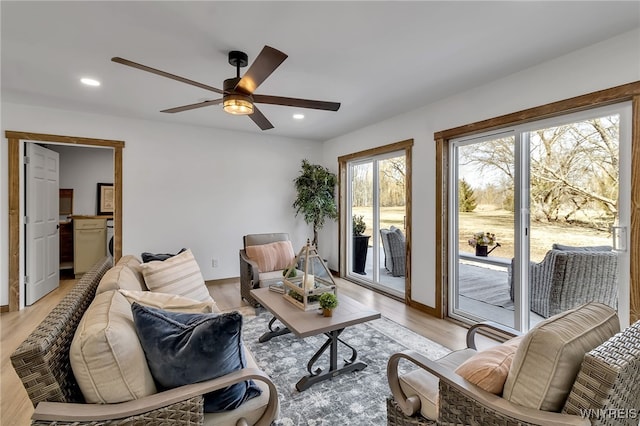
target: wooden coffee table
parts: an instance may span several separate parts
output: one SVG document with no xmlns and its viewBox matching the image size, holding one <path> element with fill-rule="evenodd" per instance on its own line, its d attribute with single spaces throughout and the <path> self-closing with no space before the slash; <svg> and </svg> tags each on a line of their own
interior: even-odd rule
<svg viewBox="0 0 640 426">
<path fill-rule="evenodd" d="M 346 295 L 338 295 L 339 305 L 334 311 L 332 317 L 324 317 L 317 311 L 304 311 L 283 298 L 282 294 L 272 291 L 267 288 L 251 289 L 251 295 L 274 316 L 269 323 L 269 330 L 259 338 L 259 342 L 265 342 L 274 337 L 292 332 L 299 338 L 303 338 L 320 334 L 325 334 L 328 339 L 311 358 L 307 365 L 308 374 L 297 382 L 296 389 L 302 391 L 307 389 L 314 384 L 347 372 L 359 371 L 367 367 L 366 363 L 357 360 L 357 350 L 338 337 L 347 327 L 380 318 L 380 313 L 369 308 Z M 339 342 L 351 349 L 352 355 L 350 359 L 345 360 L 342 367 L 338 368 L 338 348 Z M 329 368 L 326 372 L 320 368 L 313 369 L 314 364 L 328 348 L 330 356 Z M 277 318 L 285 327 L 273 326 Z"/>
</svg>

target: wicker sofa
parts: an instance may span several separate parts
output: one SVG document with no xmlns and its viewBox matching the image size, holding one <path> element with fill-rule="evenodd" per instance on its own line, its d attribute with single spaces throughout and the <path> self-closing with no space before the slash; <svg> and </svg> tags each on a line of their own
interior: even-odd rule
<svg viewBox="0 0 640 426">
<path fill-rule="evenodd" d="M 482 426 L 489 425 L 605 425 L 636 426 L 640 418 L 640 321 L 604 340 L 615 321 L 606 311 L 615 312 L 604 304 L 587 304 L 544 321 L 548 327 L 538 324 L 527 334 L 538 333 L 539 341 L 534 337 L 521 336 L 512 359 L 503 391 L 497 393 L 488 391 L 461 376 L 459 366 L 477 353 L 473 338 L 479 330 L 511 334 L 518 333 L 496 323 L 482 323 L 470 328 L 467 337 L 467 349 L 456 351 L 437 361 L 430 360 L 412 350 L 393 354 L 388 363 L 388 380 L 393 396 L 387 400 L 388 426 L 465 424 Z M 589 336 L 589 344 L 594 345 L 593 332 L 604 341 L 583 355 L 575 343 L 585 336 Z M 556 399 L 554 409 L 534 407 L 539 401 L 530 394 L 543 391 L 546 398 Z M 590 316 L 581 311 L 585 306 L 605 313 L 606 321 L 599 318 L 588 324 Z M 567 327 L 559 327 L 557 321 L 573 314 L 573 322 Z M 564 345 L 555 358 L 552 351 L 559 335 Z M 419 368 L 406 372 L 399 372 L 400 361 Z M 565 393 L 558 393 L 558 376 L 562 376 Z M 561 359 L 568 354 L 573 358 L 571 364 Z M 514 398 L 518 384 L 522 393 Z M 548 371 L 547 365 L 555 365 L 556 370 Z M 606 322 L 610 323 L 608 329 L 601 327 Z M 577 334 L 580 327 L 585 334 Z"/>
<path fill-rule="evenodd" d="M 35 408 L 31 424 L 42 425 L 80 425 L 84 424 L 98 425 L 169 425 L 270 425 L 277 415 L 279 408 L 277 390 L 268 376 L 248 361 L 249 368 L 242 369 L 218 378 L 162 391 L 130 401 L 115 403 L 86 403 L 71 366 L 70 349 L 74 336 L 84 314 L 89 308 L 96 295 L 96 290 L 108 271 L 117 269 L 121 262 L 113 268 L 111 258 L 105 257 L 83 276 L 69 293 L 36 328 L 11 356 L 12 365 L 22 381 Z M 221 413 L 204 413 L 203 395 L 250 379 L 258 383 L 263 392 L 260 397 L 249 400 L 234 410 Z"/>
<path fill-rule="evenodd" d="M 404 277 L 406 274 L 406 246 L 405 237 L 401 230 L 392 225 L 389 229 L 380 229 L 380 234 L 385 256 L 385 267 L 392 276 L 397 277 Z"/>
</svg>

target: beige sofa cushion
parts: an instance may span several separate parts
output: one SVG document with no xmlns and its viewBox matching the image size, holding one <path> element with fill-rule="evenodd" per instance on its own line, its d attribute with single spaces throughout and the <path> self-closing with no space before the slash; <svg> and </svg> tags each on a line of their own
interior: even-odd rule
<svg viewBox="0 0 640 426">
<path fill-rule="evenodd" d="M 118 291 L 131 303 L 136 302 L 142 305 L 148 306 L 169 311 L 192 313 L 219 313 L 220 311 L 213 299 L 209 302 L 203 302 L 177 295 L 165 293 L 161 293 L 149 291 L 131 291 L 122 289 Z"/>
<path fill-rule="evenodd" d="M 211 302 L 212 299 L 209 293 L 198 265 L 190 249 L 183 252 L 164 261 L 153 261 L 141 264 L 140 268 L 146 284 L 150 291 L 157 292 L 175 294 L 205 302 Z"/>
<path fill-rule="evenodd" d="M 248 246 L 246 248 L 246 253 L 249 258 L 257 263 L 259 271 L 262 273 L 285 269 L 293 263 L 295 256 L 291 242 L 292 241 L 279 241 L 262 245 Z"/>
<path fill-rule="evenodd" d="M 138 280 L 141 284 L 143 290 L 147 290 L 142 273 L 140 269 L 141 262 L 136 256 L 130 255 L 125 255 L 120 258 L 116 265 L 123 265 L 131 269 L 131 270 L 135 275 Z"/>
<path fill-rule="evenodd" d="M 497 395 L 502 394 L 504 384 L 506 380 L 516 351 L 523 336 L 512 339 L 504 343 L 479 352 L 474 355 L 456 368 L 455 372 L 470 382 L 487 391 Z"/>
<path fill-rule="evenodd" d="M 419 368 L 399 377 L 400 386 L 403 392 L 408 396 L 417 395 L 421 401 L 420 412 L 426 419 L 436 420 L 438 416 L 439 379 L 425 370 Z M 455 351 L 437 360 L 436 362 L 451 370 L 455 370 L 461 364 L 477 353 L 474 349 L 464 349 L 463 350 Z"/>
<path fill-rule="evenodd" d="M 130 304 L 120 292 L 111 290 L 97 295 L 83 316 L 78 326 L 70 348 L 70 361 L 74 375 L 87 402 L 92 403 L 117 403 L 131 400 L 156 393 L 156 388 L 145 358 L 144 352 L 139 342 L 133 320 Z"/>
<path fill-rule="evenodd" d="M 504 388 L 503 397 L 513 403 L 523 406 L 541 410 L 559 412 L 562 408 L 578 372 L 585 353 L 598 346 L 618 332 L 620 328 L 619 321 L 615 310 L 608 306 L 598 303 L 589 303 L 553 316 L 539 323 L 525 335 L 515 354 Z"/>
<path fill-rule="evenodd" d="M 104 292 L 122 289 L 136 291 L 141 291 L 146 289 L 146 287 L 138 278 L 137 274 L 129 267 L 123 264 L 118 264 L 108 270 L 102 278 L 96 290 L 96 295 Z"/>
</svg>

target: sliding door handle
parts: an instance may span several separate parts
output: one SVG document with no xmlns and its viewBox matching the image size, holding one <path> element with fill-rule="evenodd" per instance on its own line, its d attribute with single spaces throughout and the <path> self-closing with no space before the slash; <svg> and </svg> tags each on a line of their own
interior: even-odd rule
<svg viewBox="0 0 640 426">
<path fill-rule="evenodd" d="M 619 252 L 627 252 L 627 227 L 623 226 L 612 226 L 613 250 Z"/>
</svg>

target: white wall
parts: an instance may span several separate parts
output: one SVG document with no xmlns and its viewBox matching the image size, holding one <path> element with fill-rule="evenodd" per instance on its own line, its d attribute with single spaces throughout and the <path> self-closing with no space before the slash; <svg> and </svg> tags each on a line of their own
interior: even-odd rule
<svg viewBox="0 0 640 426">
<path fill-rule="evenodd" d="M 59 182 L 59 188 L 74 189 L 73 214 L 78 215 L 97 215 L 97 183 L 113 183 L 114 172 L 113 159 L 113 149 L 96 147 L 85 147 L 66 145 L 47 145 L 48 148 L 59 153 L 59 165 L 60 169 Z"/>
<path fill-rule="evenodd" d="M 414 142 L 412 171 L 413 175 L 412 212 L 413 222 L 412 245 L 412 299 L 428 306 L 435 307 L 435 255 L 433 235 L 435 235 L 435 201 L 438 190 L 435 185 L 435 145 L 433 136 L 435 132 L 600 90 L 635 81 L 640 81 L 640 30 L 636 30 L 494 82 L 440 101 L 411 112 L 333 139 L 324 143 L 323 155 L 325 164 L 337 173 L 337 157 L 351 153 L 412 138 Z M 326 255 L 330 263 L 337 264 L 338 242 L 334 237 Z M 332 223 L 322 230 L 324 236 L 337 235 L 337 224 Z"/>
<path fill-rule="evenodd" d="M 123 252 L 140 255 L 142 251 L 161 252 L 174 252 L 185 246 L 192 249 L 206 280 L 239 276 L 238 250 L 242 247 L 242 235 L 249 233 L 274 232 L 289 232 L 296 251 L 313 233 L 300 217 L 295 218 L 292 204 L 295 198 L 293 180 L 299 173 L 302 158 L 315 162 L 321 161 L 321 143 L 271 136 L 167 124 L 2 102 L 2 131 L 8 130 L 120 140 L 126 141 L 123 153 Z M 0 280 L 1 284 L 0 305 L 8 305 L 7 238 L 8 209 L 7 202 L 7 144 L 3 141 L 0 162 L 0 236 Z M 212 268 L 211 259 L 218 258 L 218 268 Z"/>
</svg>

